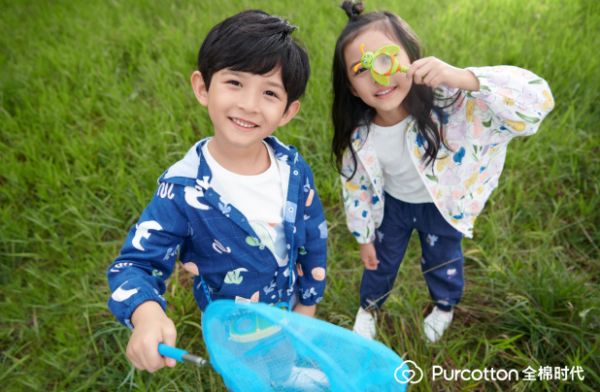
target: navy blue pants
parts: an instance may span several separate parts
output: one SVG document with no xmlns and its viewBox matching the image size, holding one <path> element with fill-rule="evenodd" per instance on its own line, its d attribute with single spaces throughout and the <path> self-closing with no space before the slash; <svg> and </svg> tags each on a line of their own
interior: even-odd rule
<svg viewBox="0 0 600 392">
<path fill-rule="evenodd" d="M 431 297 L 436 305 L 444 310 L 448 310 L 459 302 L 462 296 L 464 284 L 463 273 L 463 256 L 461 243 L 463 235 L 446 221 L 433 203 L 413 204 L 398 200 L 386 193 L 383 222 L 376 232 L 375 249 L 379 263 L 376 270 L 364 270 L 362 278 L 360 293 L 361 306 L 366 309 L 381 308 L 391 291 L 413 230 L 417 230 L 420 238 L 422 253 L 421 266 Z"/>
</svg>

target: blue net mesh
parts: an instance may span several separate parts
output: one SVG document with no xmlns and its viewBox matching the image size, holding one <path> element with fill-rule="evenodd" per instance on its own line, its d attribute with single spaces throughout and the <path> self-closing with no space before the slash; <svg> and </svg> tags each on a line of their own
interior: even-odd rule
<svg viewBox="0 0 600 392">
<path fill-rule="evenodd" d="M 210 304 L 204 313 L 202 319 L 204 338 L 213 368 L 222 376 L 227 387 L 235 391 L 389 391 L 405 391 L 402 377 L 408 367 L 397 354 L 379 342 L 367 340 L 348 330 L 323 321 L 300 315 L 263 304 L 247 304 L 221 299 Z"/>
</svg>

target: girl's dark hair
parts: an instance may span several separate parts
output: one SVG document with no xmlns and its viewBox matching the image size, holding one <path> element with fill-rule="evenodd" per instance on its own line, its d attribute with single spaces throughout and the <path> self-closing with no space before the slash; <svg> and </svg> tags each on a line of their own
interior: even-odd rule
<svg viewBox="0 0 600 392">
<path fill-rule="evenodd" d="M 206 37 L 200 48 L 198 56 L 198 69 L 201 73 L 205 84 L 209 88 L 213 74 L 226 67 L 231 70 L 263 75 L 280 65 L 282 76 L 282 81 L 288 96 L 286 110 L 292 102 L 300 98 L 304 93 L 310 74 L 310 67 L 307 53 L 290 35 L 298 28 L 284 19 L 258 10 L 247 10 L 226 19 L 212 28 Z"/>
<path fill-rule="evenodd" d="M 347 67 L 344 57 L 344 52 L 346 45 L 367 28 L 380 29 L 396 38 L 405 50 L 412 63 L 421 57 L 421 50 L 419 40 L 408 24 L 396 15 L 389 12 L 374 12 L 362 14 L 363 4 L 345 0 L 341 7 L 346 11 L 349 21 L 340 35 L 336 43 L 333 62 L 333 95 L 332 117 L 334 128 L 334 135 L 332 143 L 332 151 L 334 155 L 337 169 L 342 175 L 342 157 L 346 149 L 350 150 L 354 164 L 353 173 L 347 177 L 352 178 L 356 171 L 356 153 L 352 146 L 351 140 L 353 131 L 360 126 L 369 126 L 376 114 L 375 110 L 364 103 L 360 98 L 353 95 L 351 91 L 351 85 L 347 75 Z M 443 108 L 435 106 L 433 89 L 427 86 L 413 84 L 403 103 L 406 109 L 416 120 L 419 134 L 424 141 L 425 151 L 423 160 L 428 164 L 434 161 L 442 144 L 448 148 L 445 144 L 442 127 L 438 128 L 432 117 L 432 112 L 438 116 L 439 122 L 443 124 Z M 457 99 L 457 94 L 451 104 Z"/>
</svg>

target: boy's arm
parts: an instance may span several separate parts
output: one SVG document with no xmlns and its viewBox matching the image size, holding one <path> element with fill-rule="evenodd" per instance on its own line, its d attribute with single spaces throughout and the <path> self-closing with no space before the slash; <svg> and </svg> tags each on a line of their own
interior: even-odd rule
<svg viewBox="0 0 600 392">
<path fill-rule="evenodd" d="M 188 235 L 189 230 L 186 216 L 179 208 L 178 201 L 183 200 L 183 187 L 171 184 L 161 183 L 156 193 L 142 214 L 139 220 L 130 230 L 120 254 L 108 269 L 107 274 L 111 295 L 108 304 L 111 311 L 119 321 L 132 329 L 131 316 L 137 307 L 147 301 L 155 301 L 165 310 L 166 302 L 162 295 L 165 290 L 165 281 L 171 274 L 184 238 Z"/>
<path fill-rule="evenodd" d="M 322 300 L 326 284 L 327 232 L 327 226 L 321 202 L 316 190 L 312 173 L 307 164 L 303 160 L 305 176 L 303 188 L 301 192 L 302 196 L 300 200 L 304 203 L 304 216 L 299 219 L 304 219 L 305 235 L 304 246 L 300 247 L 297 263 L 299 294 L 299 305 L 294 309 L 302 314 L 314 315 L 316 304 Z"/>
</svg>

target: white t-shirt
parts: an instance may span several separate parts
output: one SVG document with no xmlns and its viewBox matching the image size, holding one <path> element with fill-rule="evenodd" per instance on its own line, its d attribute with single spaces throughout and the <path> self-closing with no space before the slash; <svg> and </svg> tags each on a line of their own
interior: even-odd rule
<svg viewBox="0 0 600 392">
<path fill-rule="evenodd" d="M 410 203 L 427 203 L 433 201 L 417 171 L 411 157 L 406 144 L 406 133 L 408 126 L 413 120 L 412 116 L 408 116 L 399 123 L 392 126 L 386 127 L 381 126 L 371 123 L 370 128 L 370 136 L 373 142 L 378 160 L 383 172 L 384 182 L 384 191 L 397 199 Z"/>
<path fill-rule="evenodd" d="M 287 194 L 287 181 L 282 181 L 282 175 L 280 167 L 270 146 L 263 142 L 269 154 L 270 166 L 265 172 L 255 175 L 241 175 L 230 171 L 221 166 L 209 152 L 208 147 L 210 140 L 202 148 L 203 154 L 212 173 L 211 187 L 220 195 L 222 199 L 236 208 L 245 216 L 261 242 L 272 252 L 280 266 L 285 266 L 287 262 L 287 246 L 283 225 L 283 209 L 285 198 Z"/>
</svg>

